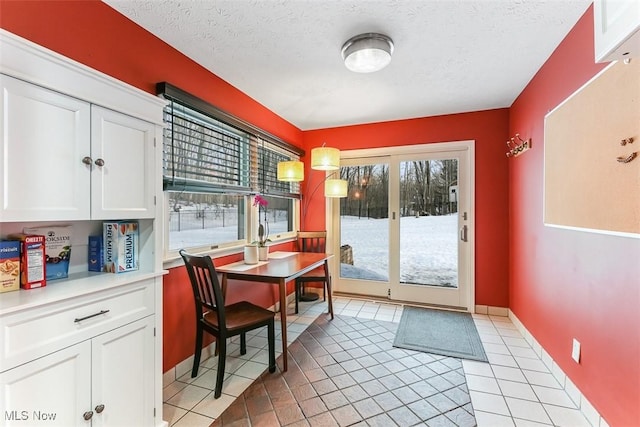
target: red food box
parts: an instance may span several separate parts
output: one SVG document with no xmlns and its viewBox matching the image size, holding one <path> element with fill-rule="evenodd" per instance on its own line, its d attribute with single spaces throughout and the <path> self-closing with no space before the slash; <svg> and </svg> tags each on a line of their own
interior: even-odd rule
<svg viewBox="0 0 640 427">
<path fill-rule="evenodd" d="M 21 244 L 21 258 L 20 267 L 21 271 L 20 278 L 21 287 L 24 289 L 32 289 L 46 286 L 46 269 L 45 246 L 45 236 L 40 235 L 18 234 L 9 235 L 10 239 L 20 240 Z"/>
</svg>

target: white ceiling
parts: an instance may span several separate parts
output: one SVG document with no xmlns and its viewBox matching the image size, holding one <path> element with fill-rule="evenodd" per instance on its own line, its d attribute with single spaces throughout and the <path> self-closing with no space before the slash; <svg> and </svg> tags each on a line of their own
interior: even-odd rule
<svg viewBox="0 0 640 427">
<path fill-rule="evenodd" d="M 302 130 L 509 107 L 518 95 L 589 6 L 592 0 L 207 0 L 102 0 L 164 41 Z M 395 49 L 391 64 L 377 73 L 359 74 L 348 71 L 342 62 L 341 47 L 352 36 L 367 32 L 379 32 L 393 38 Z"/>
</svg>

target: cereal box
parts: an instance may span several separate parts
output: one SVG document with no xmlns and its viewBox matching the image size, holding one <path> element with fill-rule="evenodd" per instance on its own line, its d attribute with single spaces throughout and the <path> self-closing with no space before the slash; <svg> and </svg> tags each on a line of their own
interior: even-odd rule
<svg viewBox="0 0 640 427">
<path fill-rule="evenodd" d="M 95 271 L 100 272 L 104 270 L 103 243 L 103 236 L 88 236 L 88 271 Z"/>
<path fill-rule="evenodd" d="M 0 241 L 0 293 L 17 290 L 20 288 L 20 249 L 21 243 L 18 241 Z"/>
<path fill-rule="evenodd" d="M 71 253 L 71 226 L 47 226 L 49 227 L 26 228 L 23 230 L 25 234 L 45 235 L 46 257 L 46 279 L 49 280 L 59 279 L 68 277 L 69 264 Z"/>
<path fill-rule="evenodd" d="M 139 239 L 138 222 L 134 221 L 113 221 L 103 223 L 104 265 L 104 271 L 115 273 L 138 270 L 139 266 Z"/>
<path fill-rule="evenodd" d="M 45 250 L 45 237 L 41 235 L 13 234 L 8 238 L 20 240 L 21 246 L 21 260 L 20 264 L 21 272 L 20 286 L 25 289 L 32 289 L 46 286 L 46 273 Z"/>
</svg>

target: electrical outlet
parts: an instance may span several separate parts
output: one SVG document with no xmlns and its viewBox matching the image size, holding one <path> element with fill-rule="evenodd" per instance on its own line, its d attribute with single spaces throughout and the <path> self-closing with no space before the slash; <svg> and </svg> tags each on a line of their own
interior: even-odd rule
<svg viewBox="0 0 640 427">
<path fill-rule="evenodd" d="M 575 338 L 573 339 L 572 356 L 573 360 L 577 363 L 580 363 L 580 358 L 581 346 L 579 340 L 578 342 Z"/>
</svg>

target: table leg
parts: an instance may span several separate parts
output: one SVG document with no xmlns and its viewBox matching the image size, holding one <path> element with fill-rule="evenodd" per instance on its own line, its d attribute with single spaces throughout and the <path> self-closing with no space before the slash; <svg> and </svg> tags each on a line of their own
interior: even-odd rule
<svg viewBox="0 0 640 427">
<path fill-rule="evenodd" d="M 334 319 L 334 316 L 332 300 L 332 296 L 331 277 L 329 273 L 329 269 L 328 260 L 325 260 L 324 264 L 325 276 L 327 280 L 326 282 L 327 286 L 328 302 L 328 306 L 329 312 L 331 316 L 331 319 Z"/>
<path fill-rule="evenodd" d="M 226 273 L 222 273 L 222 278 L 221 289 L 223 298 L 226 299 L 227 283 L 228 280 L 227 275 Z"/>
<path fill-rule="evenodd" d="M 283 371 L 287 372 L 288 366 L 287 361 L 288 357 L 287 352 L 287 321 L 286 317 L 287 313 L 286 290 L 286 283 L 284 279 L 280 279 L 279 285 L 280 299 L 280 306 L 281 328 L 282 345 L 283 365 Z"/>
</svg>

